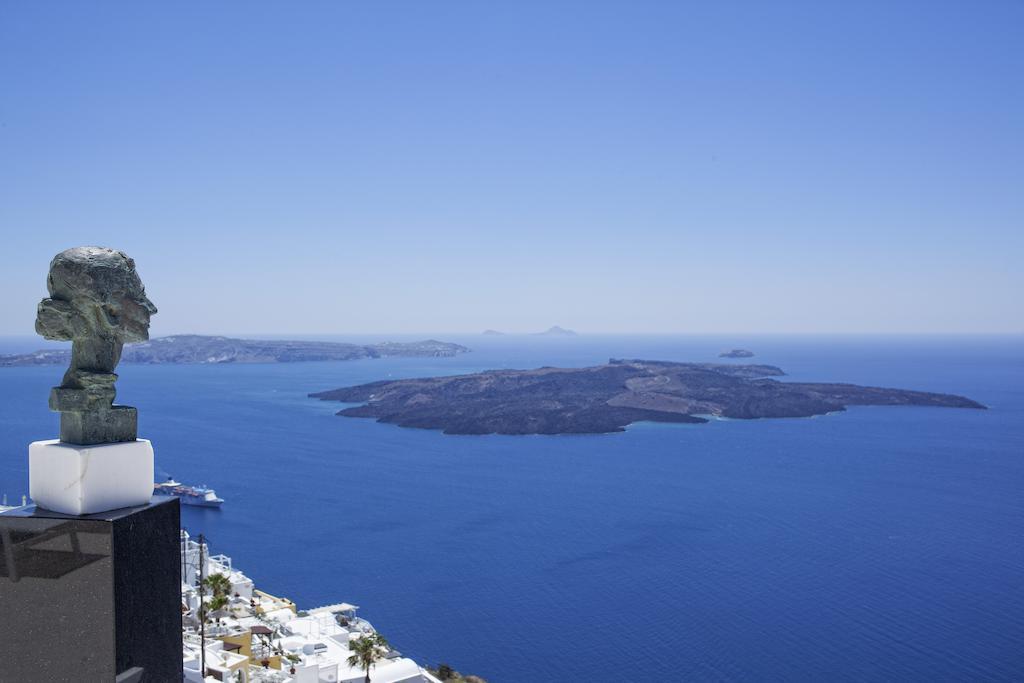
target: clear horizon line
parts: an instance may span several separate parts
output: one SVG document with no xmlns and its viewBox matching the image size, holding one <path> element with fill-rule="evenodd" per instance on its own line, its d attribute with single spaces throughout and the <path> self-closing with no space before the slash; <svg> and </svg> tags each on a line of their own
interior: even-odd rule
<svg viewBox="0 0 1024 683">
<path fill-rule="evenodd" d="M 729 331 L 585 331 L 571 330 L 580 337 L 617 336 L 878 336 L 935 337 L 998 336 L 1005 337 L 1024 336 L 1024 330 L 1014 331 Z M 257 331 L 237 332 L 212 332 L 176 331 L 152 334 L 151 338 L 192 335 L 236 338 L 253 337 L 295 337 L 309 336 L 318 337 L 371 336 L 436 337 L 445 335 L 487 337 L 498 336 L 521 337 L 549 337 L 543 331 L 503 332 L 499 335 L 486 335 L 481 331 L 394 331 L 282 332 Z M 0 333 L 0 338 L 32 338 L 38 336 L 32 333 Z"/>
</svg>

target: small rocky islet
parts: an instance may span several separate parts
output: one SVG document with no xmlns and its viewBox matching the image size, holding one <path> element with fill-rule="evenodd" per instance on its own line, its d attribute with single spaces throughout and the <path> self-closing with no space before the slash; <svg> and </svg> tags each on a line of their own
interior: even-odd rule
<svg viewBox="0 0 1024 683">
<path fill-rule="evenodd" d="M 544 368 L 529 370 L 497 370 L 465 375 L 376 382 L 309 394 L 320 400 L 362 404 L 341 409 L 339 416 L 368 418 L 405 427 L 441 430 L 447 434 L 569 434 L 618 432 L 637 421 L 704 423 L 709 416 L 739 419 L 807 417 L 841 411 L 852 405 L 897 406 L 901 405 L 985 409 L 983 405 L 964 396 L 838 383 L 782 382 L 772 378 L 786 374 L 776 366 L 756 364 L 723 364 L 611 359 L 606 365 L 581 368 Z"/>
<path fill-rule="evenodd" d="M 717 355 L 721 358 L 750 358 L 755 355 L 751 350 L 736 348 L 731 350 L 723 351 Z"/>
</svg>

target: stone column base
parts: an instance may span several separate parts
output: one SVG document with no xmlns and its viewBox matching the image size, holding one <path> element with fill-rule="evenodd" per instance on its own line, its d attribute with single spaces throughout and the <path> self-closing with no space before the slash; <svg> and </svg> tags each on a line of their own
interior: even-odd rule
<svg viewBox="0 0 1024 683">
<path fill-rule="evenodd" d="M 148 505 L 77 517 L 26 506 L 0 513 L 0 653 L 0 680 L 7 682 L 104 682 L 181 683 L 182 675 L 180 515 L 178 498 L 155 497 Z"/>
<path fill-rule="evenodd" d="M 29 482 L 30 496 L 38 507 L 69 515 L 82 515 L 148 504 L 152 496 L 154 481 L 154 457 L 151 443 L 143 438 L 135 441 L 110 444 L 83 446 L 52 440 L 32 442 L 29 448 Z"/>
</svg>

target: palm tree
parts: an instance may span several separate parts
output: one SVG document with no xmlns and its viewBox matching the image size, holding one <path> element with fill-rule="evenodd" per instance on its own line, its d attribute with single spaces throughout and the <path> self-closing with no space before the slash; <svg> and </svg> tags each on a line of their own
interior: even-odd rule
<svg viewBox="0 0 1024 683">
<path fill-rule="evenodd" d="M 219 573 L 213 573 L 203 579 L 203 585 L 211 590 L 212 596 L 210 600 L 204 604 L 200 606 L 200 618 L 206 620 L 212 613 L 221 611 L 228 605 L 231 586 L 230 580 L 226 575 Z"/>
<path fill-rule="evenodd" d="M 370 683 L 370 668 L 383 658 L 390 646 L 385 638 L 378 633 L 372 632 L 350 642 L 349 647 L 353 653 L 347 660 L 349 666 L 362 668 L 365 672 L 365 683 Z"/>
<path fill-rule="evenodd" d="M 212 592 L 215 597 L 227 597 L 231 588 L 231 584 L 230 580 L 226 575 L 219 573 L 212 573 L 203 580 L 205 584 Z"/>
</svg>

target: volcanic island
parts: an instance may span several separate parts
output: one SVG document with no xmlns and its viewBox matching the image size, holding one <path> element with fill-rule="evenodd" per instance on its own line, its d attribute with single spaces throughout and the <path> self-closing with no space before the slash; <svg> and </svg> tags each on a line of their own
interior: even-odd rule
<svg viewBox="0 0 1024 683">
<path fill-rule="evenodd" d="M 440 430 L 447 434 L 574 434 L 619 432 L 632 423 L 642 421 L 685 423 L 705 423 L 709 417 L 744 419 L 817 416 L 844 410 L 848 406 L 919 406 L 985 409 L 984 405 L 962 396 L 838 383 L 783 382 L 772 378 L 786 375 L 779 367 L 759 364 L 723 364 L 611 359 L 607 364 L 581 368 L 542 368 L 530 370 L 496 370 L 464 375 L 382 381 L 309 394 L 314 399 L 361 404 L 344 408 L 336 414 L 346 417 L 362 417 L 405 427 Z"/>
</svg>

